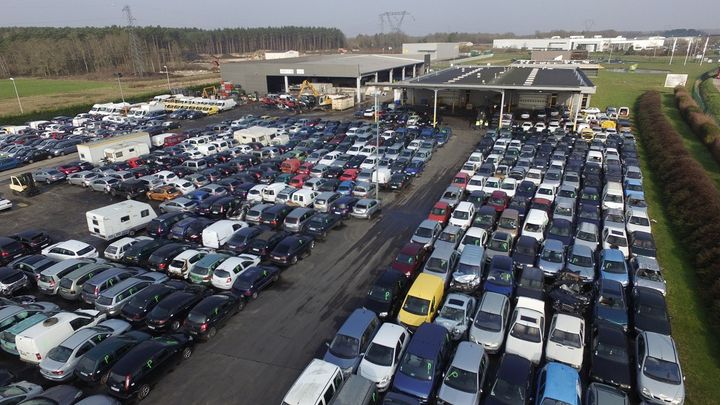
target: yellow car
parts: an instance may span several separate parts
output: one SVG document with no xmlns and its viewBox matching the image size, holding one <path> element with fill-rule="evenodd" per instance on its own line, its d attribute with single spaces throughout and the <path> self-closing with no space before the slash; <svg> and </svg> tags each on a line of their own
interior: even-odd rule
<svg viewBox="0 0 720 405">
<path fill-rule="evenodd" d="M 182 195 L 180 191 L 173 186 L 165 185 L 149 191 L 148 190 L 147 195 L 148 199 L 153 200 L 160 201 L 164 201 L 173 199 Z"/>
<path fill-rule="evenodd" d="M 406 296 L 398 315 L 398 320 L 400 324 L 410 329 L 414 329 L 424 323 L 428 323 L 432 322 L 436 315 L 438 310 L 442 303 L 445 285 L 443 280 L 439 277 L 421 272 L 413 283 Z"/>
</svg>

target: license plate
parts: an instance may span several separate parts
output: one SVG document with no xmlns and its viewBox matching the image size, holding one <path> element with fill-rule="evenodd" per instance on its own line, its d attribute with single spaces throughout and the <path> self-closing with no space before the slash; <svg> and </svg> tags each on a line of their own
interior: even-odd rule
<svg viewBox="0 0 720 405">
<path fill-rule="evenodd" d="M 212 211 L 212 214 L 219 214 L 219 211 Z"/>
<path fill-rule="evenodd" d="M 80 372 L 80 374 L 84 376 L 88 376 L 89 375 L 85 372 Z"/>
</svg>

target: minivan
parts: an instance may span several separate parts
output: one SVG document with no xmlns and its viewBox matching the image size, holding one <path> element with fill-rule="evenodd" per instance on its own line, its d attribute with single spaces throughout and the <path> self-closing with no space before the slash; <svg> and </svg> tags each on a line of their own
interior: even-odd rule
<svg viewBox="0 0 720 405">
<path fill-rule="evenodd" d="M 330 405 L 379 405 L 382 403 L 376 385 L 367 379 L 358 375 L 350 375 L 345 383 L 330 403 Z"/>
<path fill-rule="evenodd" d="M 95 301 L 95 310 L 106 313 L 110 316 L 114 316 L 119 315 L 124 305 L 136 294 L 152 283 L 148 281 L 132 277 L 122 281 L 101 293 Z"/>
<path fill-rule="evenodd" d="M 319 193 L 316 191 L 305 189 L 301 189 L 291 195 L 291 201 L 287 204 L 300 207 L 310 207 L 314 203 L 315 199 Z"/>
<path fill-rule="evenodd" d="M 143 272 L 142 270 L 131 268 L 120 268 L 116 267 L 104 271 L 101 273 L 96 275 L 84 283 L 82 288 L 81 297 L 85 303 L 93 305 L 98 296 L 104 291 L 113 286 L 121 281 Z"/>
<path fill-rule="evenodd" d="M 94 262 L 93 260 L 85 259 L 68 259 L 55 264 L 40 273 L 40 277 L 37 284 L 39 291 L 48 295 L 55 295 L 59 288 L 58 284 L 62 278 L 74 271 L 86 265 Z"/>
<path fill-rule="evenodd" d="M 217 249 L 224 245 L 231 236 L 238 230 L 250 226 L 246 223 L 241 221 L 225 220 L 220 220 L 202 230 L 202 242 L 204 246 Z"/>
<path fill-rule="evenodd" d="M 623 188 L 621 183 L 613 182 L 608 182 L 604 187 L 602 197 L 602 210 L 613 209 L 617 209 L 621 210 L 624 209 L 624 205 Z"/>
<path fill-rule="evenodd" d="M 337 392 L 340 390 L 345 380 L 342 372 L 338 366 L 319 359 L 313 359 L 303 371 L 285 395 L 283 401 L 283 405 L 328 405 Z"/>
<path fill-rule="evenodd" d="M 284 190 L 288 186 L 284 183 L 279 182 L 277 183 L 273 183 L 267 186 L 262 189 L 262 201 L 265 202 L 272 203 L 276 202 L 276 198 L 279 193 Z"/>
<path fill-rule="evenodd" d="M 413 330 L 422 324 L 432 322 L 442 302 L 445 288 L 444 280 L 437 276 L 425 273 L 420 273 L 412 285 L 405 298 L 397 319 L 399 324 L 411 330 Z"/>
<path fill-rule="evenodd" d="M 356 371 L 362 357 L 380 326 L 380 322 L 375 313 L 365 308 L 359 308 L 352 312 L 338 330 L 336 335 L 328 345 L 328 350 L 324 356 L 323 360 L 336 365 L 341 369 L 344 376 L 348 376 Z"/>
<path fill-rule="evenodd" d="M 465 292 L 475 292 L 480 285 L 482 279 L 483 269 L 483 258 L 485 254 L 485 247 L 474 245 L 466 245 L 461 254 L 456 270 L 452 275 L 452 279 L 449 286 L 453 290 L 457 290 Z"/>
<path fill-rule="evenodd" d="M 91 263 L 78 268 L 60 279 L 59 286 L 57 293 L 66 300 L 79 300 L 84 283 L 96 275 L 104 271 L 113 267 L 111 264 L 105 263 Z"/>
</svg>

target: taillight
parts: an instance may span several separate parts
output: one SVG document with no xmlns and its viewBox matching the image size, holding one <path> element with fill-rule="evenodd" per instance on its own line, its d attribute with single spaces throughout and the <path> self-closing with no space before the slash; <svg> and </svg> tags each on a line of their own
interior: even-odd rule
<svg viewBox="0 0 720 405">
<path fill-rule="evenodd" d="M 56 283 L 55 281 L 51 279 L 50 282 L 50 286 L 53 287 L 54 287 Z"/>
<path fill-rule="evenodd" d="M 207 330 L 208 324 L 207 322 L 200 325 L 200 332 L 205 332 Z"/>
<path fill-rule="evenodd" d="M 158 265 L 159 269 L 163 269 L 167 266 L 166 265 L 165 263 L 161 263 Z"/>
<path fill-rule="evenodd" d="M 100 289 L 100 287 L 98 286 L 96 286 L 94 291 L 94 295 L 99 295 Z"/>
<path fill-rule="evenodd" d="M 1 256 L 5 257 L 9 256 L 9 252 L 5 251 L 2 251 L 0 254 Z"/>
<path fill-rule="evenodd" d="M 62 370 L 58 370 L 50 372 L 54 375 L 63 375 L 64 373 L 64 371 Z"/>
<path fill-rule="evenodd" d="M 40 353 L 36 353 L 36 358 L 38 361 L 42 360 L 42 355 L 41 357 Z"/>
<path fill-rule="evenodd" d="M 130 387 L 131 377 L 130 375 L 127 375 L 124 382 L 124 386 L 125 390 L 129 390 Z"/>
<path fill-rule="evenodd" d="M 232 280 L 231 276 L 230 278 L 229 276 L 226 280 L 227 283 L 230 283 Z"/>
</svg>

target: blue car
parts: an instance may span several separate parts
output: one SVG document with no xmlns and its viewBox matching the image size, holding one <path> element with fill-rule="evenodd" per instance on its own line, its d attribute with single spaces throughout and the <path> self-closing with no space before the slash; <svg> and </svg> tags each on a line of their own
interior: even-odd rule
<svg viewBox="0 0 720 405">
<path fill-rule="evenodd" d="M 553 218 L 548 229 L 546 239 L 554 239 L 560 241 L 564 246 L 568 246 L 573 243 L 574 235 L 574 224 L 570 221 L 566 219 L 562 218 Z"/>
<path fill-rule="evenodd" d="M 607 279 L 603 279 L 598 282 L 594 311 L 594 322 L 605 321 L 622 327 L 627 333 L 628 327 L 628 307 L 623 286 L 617 281 Z"/>
<path fill-rule="evenodd" d="M 627 287 L 629 283 L 629 274 L 628 267 L 623 254 L 619 249 L 603 249 L 600 254 L 600 280 L 613 280 L 621 283 L 623 287 Z"/>
<path fill-rule="evenodd" d="M 422 138 L 426 139 L 434 137 L 436 133 L 436 128 L 430 127 L 426 127 L 421 130 L 420 134 L 420 138 Z"/>
<path fill-rule="evenodd" d="M 399 363 L 392 386 L 392 391 L 412 396 L 420 399 L 426 403 L 434 397 L 435 390 L 439 386 L 446 363 L 451 355 L 450 337 L 446 328 L 437 324 L 423 323 L 417 329 Z"/>
<path fill-rule="evenodd" d="M 492 259 L 488 268 L 485 282 L 483 286 L 483 292 L 494 292 L 512 298 L 514 290 L 514 280 L 513 259 L 508 256 L 499 256 L 495 255 Z"/>
<path fill-rule="evenodd" d="M 334 338 L 328 345 L 328 349 L 322 360 L 336 365 L 340 368 L 346 378 L 357 369 L 359 363 L 369 344 L 372 340 L 380 325 L 380 322 L 374 312 L 364 308 L 358 308 L 350 315 L 338 330 Z"/>
<path fill-rule="evenodd" d="M 355 185 L 355 182 L 351 180 L 345 180 L 347 181 L 343 181 L 338 185 L 337 192 L 345 196 L 349 196 L 351 195 Z"/>
<path fill-rule="evenodd" d="M 22 161 L 18 159 L 13 157 L 8 157 L 10 158 L 0 158 L 0 171 L 2 171 L 14 169 L 22 165 Z"/>
<path fill-rule="evenodd" d="M 248 269 L 241 273 L 232 285 L 232 293 L 239 298 L 243 299 L 256 298 L 262 290 L 268 287 L 273 283 L 278 281 L 280 277 L 280 269 L 275 266 L 256 266 Z"/>
<path fill-rule="evenodd" d="M 624 186 L 624 190 L 625 198 L 634 198 L 644 200 L 644 190 L 642 180 L 638 179 L 626 179 Z"/>
<path fill-rule="evenodd" d="M 484 403 L 486 405 L 527 404 L 532 394 L 531 389 L 533 384 L 534 376 L 534 370 L 532 362 L 522 357 L 512 354 L 503 354 L 495 379 L 489 394 Z"/>
<path fill-rule="evenodd" d="M 554 404 L 581 405 L 581 400 L 580 396 L 582 391 L 580 377 L 577 370 L 569 366 L 560 363 L 550 362 L 540 371 L 537 384 L 536 404 Z"/>
<path fill-rule="evenodd" d="M 416 160 L 414 159 L 406 166 L 404 172 L 408 175 L 413 176 L 417 176 L 421 174 L 423 172 L 424 168 L 424 161 L 420 160 Z"/>
<path fill-rule="evenodd" d="M 198 202 L 198 204 L 206 199 L 210 197 L 210 193 L 200 190 L 195 190 L 185 195 L 185 197 L 191 200 Z"/>
<path fill-rule="evenodd" d="M 600 207 L 601 199 L 600 193 L 597 188 L 593 187 L 584 187 L 581 191 L 579 195 L 579 204 L 585 206 L 593 206 Z"/>
</svg>

